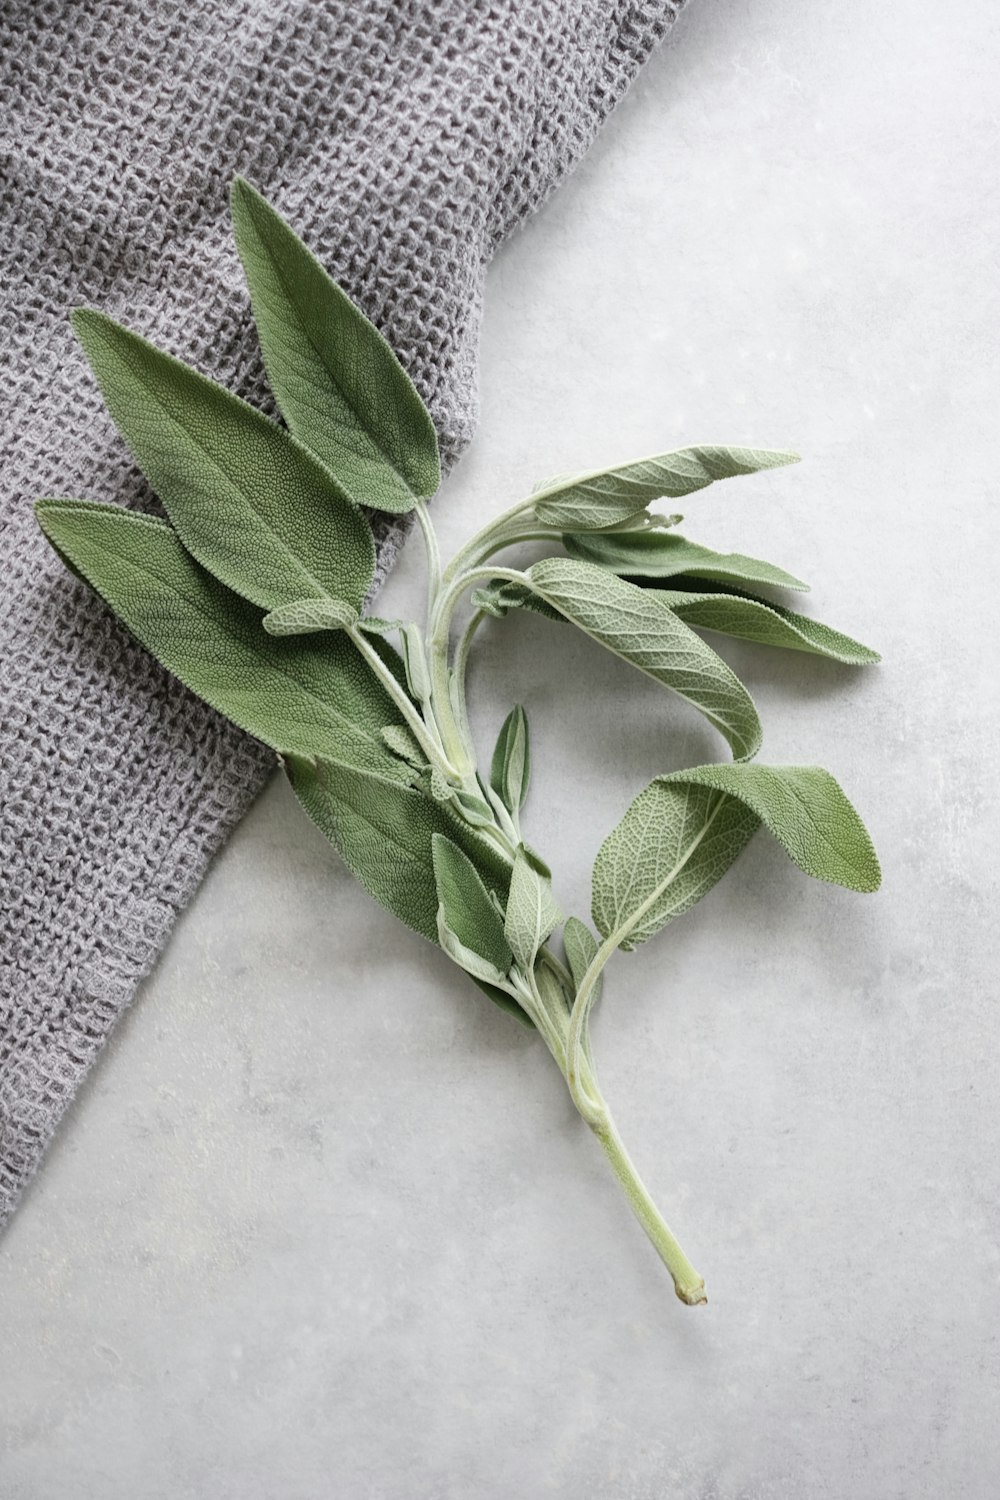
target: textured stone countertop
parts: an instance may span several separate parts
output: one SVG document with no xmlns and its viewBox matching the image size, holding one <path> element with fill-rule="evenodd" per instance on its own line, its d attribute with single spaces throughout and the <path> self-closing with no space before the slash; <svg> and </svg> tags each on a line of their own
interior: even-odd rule
<svg viewBox="0 0 1000 1500">
<path fill-rule="evenodd" d="M 604 1088 L 640 1168 L 709 1285 L 708 1308 L 681 1307 L 540 1044 L 484 1002 L 449 963 L 371 904 L 276 781 L 224 851 L 75 1107 L 0 1247 L 0 1495 L 3 1500 L 535 1500 L 929 1500 L 994 1497 L 1000 1468 L 997 1140 L 1000 1057 L 996 897 L 997 587 L 1000 450 L 997 104 L 1000 22 L 988 4 L 696 0 L 579 172 L 499 258 L 489 281 L 483 338 L 480 434 L 434 508 L 447 549 L 546 474 L 703 440 L 796 447 L 804 463 L 692 496 L 685 532 L 710 545 L 767 556 L 815 584 L 806 609 L 883 650 L 884 666 L 860 674 L 802 655 L 723 645 L 756 694 L 765 724 L 764 759 L 827 763 L 867 817 L 884 863 L 884 891 L 865 898 L 808 881 L 762 833 L 715 893 L 653 944 L 613 965 L 594 1032 Z M 723 745 L 693 712 L 570 631 L 527 617 L 485 628 L 471 691 L 485 747 L 513 700 L 526 704 L 536 741 L 528 836 L 552 861 L 564 905 L 585 913 L 592 857 L 636 789 L 660 770 L 722 756 Z M 379 607 L 390 614 L 421 599 L 420 548 L 410 546 Z"/>
</svg>

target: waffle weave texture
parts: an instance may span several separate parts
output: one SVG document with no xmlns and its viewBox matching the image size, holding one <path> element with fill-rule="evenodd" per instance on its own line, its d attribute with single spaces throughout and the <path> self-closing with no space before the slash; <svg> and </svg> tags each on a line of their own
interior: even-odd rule
<svg viewBox="0 0 1000 1500">
<path fill-rule="evenodd" d="M 0 432 L 0 598 L 0 1223 L 8 1215 L 74 1092 L 198 884 L 208 861 L 251 802 L 271 767 L 271 754 L 204 706 L 157 666 L 46 547 L 30 509 L 38 495 L 73 495 L 150 508 L 154 501 L 108 419 L 67 320 L 73 305 L 94 304 L 271 411 L 228 220 L 228 184 L 241 172 L 269 196 L 388 337 L 430 407 L 447 467 L 471 438 L 476 414 L 476 364 L 483 278 L 492 253 L 576 162 L 681 6 L 666 0 L 289 0 L 0 0 L 0 341 L 4 396 Z M 377 527 L 382 577 L 399 542 L 399 529 Z"/>
</svg>

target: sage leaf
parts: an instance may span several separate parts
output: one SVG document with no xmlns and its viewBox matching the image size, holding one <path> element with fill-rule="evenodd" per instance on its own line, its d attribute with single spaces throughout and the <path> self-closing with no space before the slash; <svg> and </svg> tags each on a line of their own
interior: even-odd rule
<svg viewBox="0 0 1000 1500">
<path fill-rule="evenodd" d="M 350 870 L 373 898 L 417 932 L 438 946 L 437 901 L 432 842 L 435 833 L 443 833 L 471 856 L 488 890 L 505 899 L 510 872 L 490 844 L 449 815 L 448 810 L 420 790 L 346 764 L 287 756 L 283 761 L 285 773 L 300 803 L 321 831 L 338 850 Z M 472 975 L 478 987 L 501 1008 L 529 1026 L 534 1025 L 509 994 Z"/>
<path fill-rule="evenodd" d="M 848 636 L 816 620 L 753 596 L 707 593 L 690 593 L 671 590 L 657 591 L 657 595 L 669 609 L 691 626 L 771 646 L 797 650 L 822 656 L 845 664 L 858 666 L 877 663 L 880 659 L 878 653 Z"/>
<path fill-rule="evenodd" d="M 478 989 L 499 1008 L 505 1011 L 529 1030 L 535 1031 L 535 1023 L 514 998 L 491 982 L 481 979 L 477 976 L 469 974 Z"/>
<path fill-rule="evenodd" d="M 524 804 L 530 779 L 530 747 L 527 718 L 522 707 L 518 704 L 506 718 L 499 733 L 491 764 L 490 784 L 510 813 L 516 814 Z"/>
<path fill-rule="evenodd" d="M 438 938 L 440 946 L 447 956 L 476 981 L 499 987 L 505 979 L 505 973 L 484 959 L 473 949 L 466 947 L 448 925 L 444 915 L 443 908 L 439 907 L 438 916 Z"/>
<path fill-rule="evenodd" d="M 328 599 L 308 599 L 294 601 L 265 615 L 262 624 L 268 633 L 277 636 L 298 635 L 343 630 L 359 623 L 358 611 L 343 601 Z"/>
<path fill-rule="evenodd" d="M 880 866 L 867 828 L 833 776 L 825 769 L 814 766 L 722 765 L 714 764 L 672 773 L 659 781 L 722 792 L 739 800 L 762 821 L 797 866 L 814 878 L 863 893 L 875 892 L 881 884 Z"/>
<path fill-rule="evenodd" d="M 448 836 L 438 833 L 432 837 L 433 868 L 439 907 L 439 932 L 442 925 L 458 940 L 465 952 L 475 954 L 492 972 L 469 971 L 490 982 L 498 983 L 505 977 L 513 960 L 513 953 L 504 932 L 504 926 L 474 865 L 465 853 Z"/>
<path fill-rule="evenodd" d="M 564 535 L 563 542 L 571 555 L 601 565 L 621 575 L 663 579 L 683 575 L 723 583 L 747 583 L 803 591 L 809 590 L 807 584 L 772 564 L 737 553 L 720 553 L 692 542 L 679 534 L 656 529 L 625 533 Z"/>
<path fill-rule="evenodd" d="M 407 925 L 437 944 L 437 897 L 431 840 L 435 834 L 445 834 L 471 857 L 487 887 L 506 897 L 510 871 L 493 847 L 418 788 L 382 773 L 332 759 L 322 759 L 314 764 L 299 757 L 285 757 L 285 768 L 294 791 L 320 829 L 338 848 L 350 869 L 372 896 Z"/>
<path fill-rule="evenodd" d="M 392 753 L 411 767 L 423 771 L 427 765 L 427 757 L 410 729 L 404 725 L 385 726 L 381 731 L 381 737 Z"/>
<path fill-rule="evenodd" d="M 40 526 L 56 550 L 112 608 L 130 631 L 174 676 L 226 717 L 276 750 L 308 756 L 335 755 L 397 775 L 400 767 L 380 741 L 382 727 L 398 718 L 395 706 L 348 639 L 338 635 L 319 643 L 307 637 L 275 638 L 261 630 L 261 612 L 216 581 L 192 559 L 170 526 L 162 520 L 95 502 L 45 498 L 35 505 Z"/>
<path fill-rule="evenodd" d="M 786 452 L 700 445 L 609 468 L 572 475 L 553 481 L 534 495 L 534 513 L 541 522 L 570 532 L 600 530 L 628 520 L 658 498 L 677 498 L 704 488 L 716 480 L 750 473 L 798 461 L 798 455 Z"/>
<path fill-rule="evenodd" d="M 518 850 L 511 874 L 504 927 L 505 936 L 516 960 L 528 972 L 532 969 L 539 949 L 562 918 L 562 914 L 552 895 L 551 878 L 547 868 L 522 845 Z"/>
<path fill-rule="evenodd" d="M 693 906 L 720 880 L 759 826 L 759 818 L 739 801 L 706 788 L 671 785 L 660 777 L 635 798 L 622 820 L 602 844 L 593 871 L 592 918 L 600 934 L 627 951 L 648 940 L 668 922 Z"/>
<path fill-rule="evenodd" d="M 875 891 L 880 881 L 878 862 L 865 827 L 832 776 L 818 767 L 748 765 L 710 765 L 657 778 L 633 801 L 624 817 L 601 846 L 594 868 L 592 917 L 600 933 L 624 949 L 635 948 L 701 899 L 722 878 L 762 821 L 806 874 L 860 891 Z"/>
<path fill-rule="evenodd" d="M 327 470 L 286 431 L 231 393 L 99 312 L 80 308 L 72 319 L 114 420 L 166 510 L 183 544 L 214 576 L 252 602 L 268 610 L 309 597 L 343 599 L 359 610 L 375 575 L 374 543 L 368 522 Z"/>
<path fill-rule="evenodd" d="M 598 944 L 587 926 L 577 918 L 570 916 L 563 927 L 563 941 L 566 957 L 575 988 L 578 992 L 586 973 L 598 951 Z M 603 971 L 595 982 L 593 993 L 593 1004 L 599 1000 L 603 989 Z"/>
<path fill-rule="evenodd" d="M 551 557 L 533 565 L 527 574 L 533 591 L 591 637 L 693 704 L 723 733 L 735 757 L 742 760 L 755 754 L 761 742 L 761 725 L 751 696 L 729 667 L 682 621 L 650 593 L 589 562 Z"/>
<path fill-rule="evenodd" d="M 237 177 L 232 190 L 232 213 L 237 245 L 243 263 L 269 381 L 291 431 L 324 463 L 354 500 L 387 512 L 408 512 L 419 498 L 433 496 L 441 482 L 436 431 L 422 400 L 387 341 L 337 285 L 286 222 L 249 183 Z"/>
<path fill-rule="evenodd" d="M 378 636 L 383 636 L 402 629 L 404 622 L 400 620 L 393 620 L 371 615 L 365 615 L 359 619 L 357 623 L 358 629 L 367 634 Z"/>
<path fill-rule="evenodd" d="M 484 587 L 472 591 L 470 596 L 472 604 L 479 610 L 495 618 L 504 618 L 511 610 L 524 608 L 555 621 L 563 622 L 565 618 L 559 611 L 548 604 L 537 594 L 533 592 L 526 578 L 524 584 L 504 579 L 495 579 Z"/>
</svg>

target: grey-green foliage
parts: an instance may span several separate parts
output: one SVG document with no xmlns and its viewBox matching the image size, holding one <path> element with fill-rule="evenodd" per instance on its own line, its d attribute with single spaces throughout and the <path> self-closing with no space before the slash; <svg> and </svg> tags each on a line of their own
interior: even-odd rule
<svg viewBox="0 0 1000 1500">
<path fill-rule="evenodd" d="M 432 839 L 432 856 L 438 905 L 438 929 L 440 941 L 449 955 L 476 977 L 500 985 L 515 957 L 506 936 L 504 921 L 471 860 L 450 838 L 438 832 Z"/>
<path fill-rule="evenodd" d="M 236 240 L 247 278 L 267 372 L 282 413 L 292 431 L 327 466 L 354 500 L 388 512 L 409 512 L 417 498 L 433 496 L 440 484 L 437 436 L 425 406 L 390 346 L 269 204 L 248 182 L 238 178 L 232 188 L 232 209 Z"/>
<path fill-rule="evenodd" d="M 763 821 L 799 867 L 810 875 L 860 891 L 874 891 L 881 880 L 877 859 L 863 823 L 832 776 L 819 768 L 730 764 L 697 768 L 656 778 L 632 803 L 624 817 L 601 846 L 593 871 L 593 920 L 604 938 L 615 936 L 618 947 L 631 948 L 649 939 L 673 918 L 685 912 L 717 883 Z"/>
<path fill-rule="evenodd" d="M 660 777 L 633 801 L 623 819 L 602 844 L 593 871 L 592 918 L 603 938 L 615 937 L 619 948 L 628 950 L 649 939 L 671 919 L 682 914 L 708 893 L 732 864 L 759 825 L 759 819 L 737 800 L 707 789 L 671 785 Z"/>
<path fill-rule="evenodd" d="M 581 920 L 571 915 L 563 926 L 563 942 L 567 961 L 575 989 L 578 990 L 587 972 L 597 955 L 598 945 L 591 932 Z M 596 984 L 595 1001 L 600 998 L 600 994 L 603 987 L 603 975 L 599 975 Z"/>
<path fill-rule="evenodd" d="M 359 615 L 357 610 L 343 601 L 331 599 L 307 599 L 294 601 L 269 612 L 263 619 L 263 627 L 269 634 L 280 636 L 308 634 L 346 629 L 359 623 Z"/>
<path fill-rule="evenodd" d="M 504 722 L 499 733 L 491 762 L 490 785 L 512 814 L 519 812 L 526 798 L 530 779 L 530 744 L 527 718 L 523 708 L 517 704 Z"/>
<path fill-rule="evenodd" d="M 331 475 L 289 434 L 252 407 L 104 315 L 88 309 L 74 313 L 74 323 L 113 417 L 158 496 L 187 550 L 215 576 L 245 598 L 269 610 L 307 597 L 344 599 L 359 609 L 372 582 L 375 558 L 370 526 Z"/>
<path fill-rule="evenodd" d="M 794 453 L 715 446 L 701 446 L 683 449 L 624 464 L 557 478 L 533 495 L 535 515 L 542 523 L 568 531 L 600 530 L 627 520 L 658 499 L 683 497 L 707 486 L 715 481 L 799 461 Z"/>
<path fill-rule="evenodd" d="M 531 972 L 539 949 L 563 917 L 552 893 L 551 872 L 523 845 L 517 850 L 511 875 L 504 927 L 505 935 L 515 958 L 526 972 Z"/>
<path fill-rule="evenodd" d="M 232 594 L 195 563 L 169 525 L 159 520 L 95 502 L 46 499 L 35 505 L 40 525 L 58 552 L 98 592 L 148 650 L 195 693 L 239 725 L 275 749 L 307 755 L 347 754 L 354 762 L 396 774 L 399 766 L 381 742 L 381 728 L 397 718 L 396 706 L 360 660 L 352 643 L 341 634 L 320 642 L 315 637 L 274 638 L 263 630 L 261 611 Z"/>
<path fill-rule="evenodd" d="M 562 538 L 570 555 L 598 564 L 624 576 L 666 579 L 681 575 L 722 583 L 763 585 L 807 592 L 808 586 L 793 575 L 770 563 L 737 553 L 721 553 L 692 542 L 676 532 L 657 529 L 645 529 L 635 532 L 595 534 L 567 534 Z"/>
<path fill-rule="evenodd" d="M 876 664 L 880 659 L 878 653 L 846 635 L 811 618 L 754 596 L 664 590 L 657 593 L 666 607 L 692 626 L 766 645 L 808 652 L 850 665 Z"/>
<path fill-rule="evenodd" d="M 692 703 L 720 730 L 739 759 L 755 755 L 761 740 L 760 722 L 751 696 L 729 667 L 677 616 L 664 608 L 656 596 L 595 565 L 571 559 L 551 558 L 537 563 L 529 570 L 530 586 L 544 601 L 600 643 Z"/>
<path fill-rule="evenodd" d="M 422 501 L 439 483 L 437 444 L 431 419 L 387 343 L 257 192 L 237 182 L 233 213 L 269 375 L 290 432 L 99 312 L 81 311 L 75 323 L 116 422 L 168 512 L 168 522 L 92 501 L 48 498 L 37 502 L 38 522 L 67 565 L 98 592 L 140 642 L 189 689 L 278 752 L 297 798 L 369 893 L 404 923 L 443 950 L 489 998 L 541 1034 L 685 1302 L 703 1301 L 703 1286 L 625 1156 L 597 1082 L 587 1025 L 612 953 L 644 942 L 710 890 L 762 822 L 807 873 L 861 892 L 877 888 L 879 866 L 863 824 L 831 775 L 817 768 L 756 765 L 762 727 L 747 688 L 697 632 L 714 631 L 862 665 L 878 658 L 847 636 L 745 590 L 746 586 L 803 587 L 790 573 L 741 554 L 713 552 L 670 531 L 677 517 L 648 514 L 649 504 L 794 460 L 790 453 L 705 446 L 552 480 L 476 536 L 445 569 Z M 523 841 L 520 824 L 532 768 L 526 715 L 516 706 L 502 726 L 486 780 L 480 772 L 466 705 L 464 667 L 480 619 L 526 607 L 568 624 L 687 700 L 720 729 L 737 761 L 660 775 L 637 797 L 599 851 L 593 878 L 593 919 L 602 942 L 575 916 L 562 917 L 547 864 Z M 374 542 L 359 501 L 400 512 L 417 507 L 432 566 L 429 610 L 425 624 L 360 615 L 374 576 Z M 546 556 L 524 571 L 489 564 L 496 553 L 525 541 L 561 535 L 571 556 Z M 462 594 L 476 586 L 473 617 L 456 651 L 451 625 Z M 563 961 L 552 938 L 561 923 Z"/>
<path fill-rule="evenodd" d="M 433 854 L 433 837 L 439 833 L 459 845 L 473 860 L 486 886 L 505 899 L 510 869 L 490 845 L 457 817 L 448 804 L 440 803 L 413 784 L 404 784 L 399 778 L 330 758 L 317 761 L 285 756 L 286 770 L 295 792 L 315 822 L 336 845 L 356 877 L 375 898 L 405 924 L 435 943 L 438 938 L 438 899 Z"/>
</svg>

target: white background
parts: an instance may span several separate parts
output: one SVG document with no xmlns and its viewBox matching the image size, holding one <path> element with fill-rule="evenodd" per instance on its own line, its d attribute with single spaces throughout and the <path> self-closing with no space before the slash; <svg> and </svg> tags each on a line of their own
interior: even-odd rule
<svg viewBox="0 0 1000 1500">
<path fill-rule="evenodd" d="M 372 905 L 275 783 L 223 853 L 77 1104 L 0 1248 L 0 1493 L 4 1500 L 286 1500 L 613 1497 L 617 1500 L 923 1500 L 996 1495 L 998 1357 L 996 755 L 998 503 L 998 21 L 987 3 L 695 1 L 578 173 L 498 259 L 487 286 L 479 437 L 434 507 L 447 550 L 545 475 L 703 440 L 797 447 L 802 466 L 719 486 L 688 501 L 687 535 L 769 558 L 816 585 L 806 609 L 883 650 L 885 666 L 859 673 L 805 656 L 724 645 L 758 697 L 769 761 L 822 761 L 841 779 L 870 824 L 886 870 L 882 894 L 864 898 L 807 881 L 761 833 L 718 891 L 653 944 L 613 964 L 594 1034 L 605 1090 L 640 1168 L 709 1285 L 708 1308 L 681 1307 L 542 1047 L 483 1000 L 444 959 Z M 585 914 L 593 854 L 636 790 L 658 771 L 724 756 L 724 744 L 689 710 L 570 631 L 527 617 L 484 630 L 472 690 L 485 748 L 513 700 L 527 705 L 537 753 L 528 834 L 553 862 L 563 904 Z M 421 600 L 420 551 L 415 539 L 379 607 L 389 614 Z"/>
</svg>

